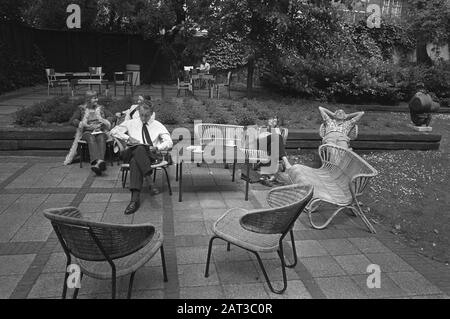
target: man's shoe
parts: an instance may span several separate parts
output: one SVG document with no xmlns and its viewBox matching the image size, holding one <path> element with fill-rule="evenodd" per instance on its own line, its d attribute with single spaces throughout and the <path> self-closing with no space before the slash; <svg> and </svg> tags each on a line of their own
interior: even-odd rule
<svg viewBox="0 0 450 319">
<path fill-rule="evenodd" d="M 91 166 L 91 170 L 98 176 L 100 176 L 102 173 L 102 171 L 99 166 L 98 163 L 96 164 Z"/>
<path fill-rule="evenodd" d="M 131 201 L 125 210 L 124 214 L 127 215 L 134 214 L 139 208 L 140 204 L 139 202 Z"/>
<path fill-rule="evenodd" d="M 106 171 L 106 162 L 103 160 L 99 160 L 97 164 L 99 167 L 101 171 Z"/>
</svg>

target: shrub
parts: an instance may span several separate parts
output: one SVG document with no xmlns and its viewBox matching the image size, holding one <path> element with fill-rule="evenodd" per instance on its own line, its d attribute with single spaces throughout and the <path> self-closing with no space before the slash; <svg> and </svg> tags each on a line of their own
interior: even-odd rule
<svg viewBox="0 0 450 319">
<path fill-rule="evenodd" d="M 236 110 L 234 114 L 238 125 L 244 126 L 255 125 L 257 121 L 257 117 L 256 114 L 246 109 L 242 108 L 243 109 Z"/>
</svg>

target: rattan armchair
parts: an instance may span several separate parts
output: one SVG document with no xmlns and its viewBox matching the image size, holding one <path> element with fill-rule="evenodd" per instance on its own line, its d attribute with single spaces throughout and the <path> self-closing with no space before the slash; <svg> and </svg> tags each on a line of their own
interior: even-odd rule
<svg viewBox="0 0 450 319">
<path fill-rule="evenodd" d="M 116 298 L 116 278 L 131 274 L 127 298 L 131 297 L 132 288 L 135 272 L 144 265 L 160 250 L 162 262 L 164 281 L 167 282 L 167 277 L 163 246 L 163 235 L 153 226 L 149 224 L 135 225 L 121 225 L 90 221 L 85 219 L 76 207 L 66 207 L 45 210 L 43 215 L 50 220 L 67 258 L 67 267 L 72 264 L 76 264 L 81 268 L 80 281 L 84 274 L 90 277 L 103 280 L 112 279 L 112 299 Z M 66 271 L 63 287 L 62 299 L 65 299 L 67 291 L 67 280 L 69 275 Z M 75 288 L 73 299 L 77 298 L 79 288 Z"/>
<path fill-rule="evenodd" d="M 283 293 L 287 287 L 286 267 L 291 268 L 295 267 L 297 263 L 297 255 L 295 247 L 294 235 L 292 229 L 296 220 L 308 204 L 312 197 L 313 193 L 313 187 L 302 185 L 295 184 L 287 186 L 279 187 L 274 189 L 269 192 L 267 199 L 270 208 L 248 211 L 244 209 L 236 208 L 227 211 L 213 226 L 213 231 L 214 235 L 209 242 L 209 246 L 205 273 L 205 277 L 209 277 L 209 267 L 212 250 L 213 241 L 218 238 L 228 242 L 228 251 L 231 244 L 235 245 L 251 252 L 255 255 L 261 268 L 266 281 L 271 291 L 278 294 Z M 277 252 L 281 262 L 283 279 L 283 287 L 279 290 L 274 289 L 265 269 L 259 253 L 271 253 L 269 252 Z M 290 234 L 294 260 L 292 264 L 286 264 L 283 248 L 283 240 L 289 232 Z"/>
</svg>

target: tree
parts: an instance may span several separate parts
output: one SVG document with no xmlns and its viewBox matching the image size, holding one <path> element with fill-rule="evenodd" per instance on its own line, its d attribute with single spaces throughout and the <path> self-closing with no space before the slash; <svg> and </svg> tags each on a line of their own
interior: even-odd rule
<svg viewBox="0 0 450 319">
<path fill-rule="evenodd" d="M 410 24 L 413 35 L 415 35 L 417 42 L 417 55 L 418 63 L 421 63 L 431 65 L 431 60 L 427 53 L 426 47 L 428 43 L 445 44 L 449 42 L 450 38 L 450 2 L 446 0 L 406 0 L 409 8 L 406 18 L 407 22 Z"/>
</svg>

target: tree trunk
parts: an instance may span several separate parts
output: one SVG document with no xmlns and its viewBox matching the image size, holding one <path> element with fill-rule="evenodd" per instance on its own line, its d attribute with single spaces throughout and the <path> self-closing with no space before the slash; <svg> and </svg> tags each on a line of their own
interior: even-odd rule
<svg viewBox="0 0 450 319">
<path fill-rule="evenodd" d="M 249 99 L 252 95 L 253 87 L 253 83 L 254 67 L 255 61 L 253 56 L 251 56 L 248 61 L 247 68 L 247 97 L 249 97 Z"/>
<path fill-rule="evenodd" d="M 417 63 L 420 64 L 425 64 L 423 65 L 431 66 L 432 64 L 432 60 L 428 54 L 427 49 L 427 42 L 422 40 L 423 41 L 418 41 L 416 50 L 417 54 Z"/>
</svg>

